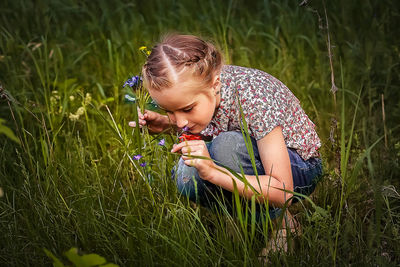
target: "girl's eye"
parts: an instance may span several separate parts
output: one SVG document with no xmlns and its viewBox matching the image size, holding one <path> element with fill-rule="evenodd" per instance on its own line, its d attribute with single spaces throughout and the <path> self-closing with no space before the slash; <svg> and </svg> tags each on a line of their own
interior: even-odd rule
<svg viewBox="0 0 400 267">
<path fill-rule="evenodd" d="M 189 107 L 191 108 L 184 109 L 183 112 L 187 113 L 191 111 L 192 111 L 193 107 Z"/>
</svg>

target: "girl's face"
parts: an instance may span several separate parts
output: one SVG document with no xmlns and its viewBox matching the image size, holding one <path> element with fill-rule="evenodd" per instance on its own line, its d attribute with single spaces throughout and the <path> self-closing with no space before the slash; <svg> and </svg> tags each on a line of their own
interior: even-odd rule
<svg viewBox="0 0 400 267">
<path fill-rule="evenodd" d="M 220 101 L 219 89 L 220 85 L 219 80 L 215 80 L 213 88 L 203 88 L 199 87 L 200 82 L 193 81 L 189 81 L 177 83 L 171 88 L 159 90 L 153 90 L 149 89 L 149 92 L 152 98 L 162 109 L 166 111 L 171 121 L 179 127 L 179 128 L 188 127 L 191 133 L 200 133 L 209 124 Z"/>
</svg>

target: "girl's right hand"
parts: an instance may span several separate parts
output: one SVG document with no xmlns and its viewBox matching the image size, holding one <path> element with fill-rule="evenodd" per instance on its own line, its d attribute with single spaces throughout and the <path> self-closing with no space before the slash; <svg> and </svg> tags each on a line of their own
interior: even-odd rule
<svg viewBox="0 0 400 267">
<path fill-rule="evenodd" d="M 139 126 L 140 128 L 146 125 L 151 133 L 159 133 L 163 131 L 167 128 L 169 127 L 169 121 L 167 116 L 166 115 L 162 115 L 158 113 L 153 111 L 147 110 L 144 111 L 144 114 L 141 113 L 139 109 L 138 110 L 138 118 Z M 136 127 L 136 122 L 134 121 L 130 121 L 128 126 L 135 127 Z"/>
</svg>

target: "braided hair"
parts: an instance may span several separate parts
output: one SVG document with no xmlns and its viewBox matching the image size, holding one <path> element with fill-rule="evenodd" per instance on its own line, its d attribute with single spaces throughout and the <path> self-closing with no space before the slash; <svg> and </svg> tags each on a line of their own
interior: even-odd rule
<svg viewBox="0 0 400 267">
<path fill-rule="evenodd" d="M 179 81 L 180 74 L 191 75 L 203 83 L 204 86 L 212 86 L 214 76 L 219 74 L 223 64 L 222 56 L 215 46 L 209 42 L 203 40 L 198 37 L 191 35 L 169 34 L 159 43 L 154 46 L 142 69 L 143 79 L 146 87 L 156 90 L 160 90 L 169 88 Z"/>
</svg>

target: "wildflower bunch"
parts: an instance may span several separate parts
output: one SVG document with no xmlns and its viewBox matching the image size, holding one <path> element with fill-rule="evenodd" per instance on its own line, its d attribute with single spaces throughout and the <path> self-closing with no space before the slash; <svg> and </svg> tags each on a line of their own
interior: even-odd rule
<svg viewBox="0 0 400 267">
<path fill-rule="evenodd" d="M 153 168 L 144 168 L 147 166 L 155 162 L 154 155 L 163 151 L 167 142 L 164 138 L 160 139 L 154 139 L 150 137 L 147 127 L 145 126 L 134 130 L 135 136 L 136 137 L 134 142 L 137 144 L 138 152 L 130 158 L 133 162 L 143 168 L 145 175 L 149 177 L 150 182 L 153 171 Z M 153 110 L 158 108 L 157 104 L 151 99 L 149 93 L 143 85 L 143 80 L 141 75 L 135 75 L 130 77 L 123 83 L 122 88 L 125 88 L 124 98 L 125 102 L 134 104 L 143 115 L 146 109 L 151 109 Z M 148 50 L 146 46 L 142 46 L 138 49 L 146 56 L 150 55 L 151 51 Z"/>
</svg>

